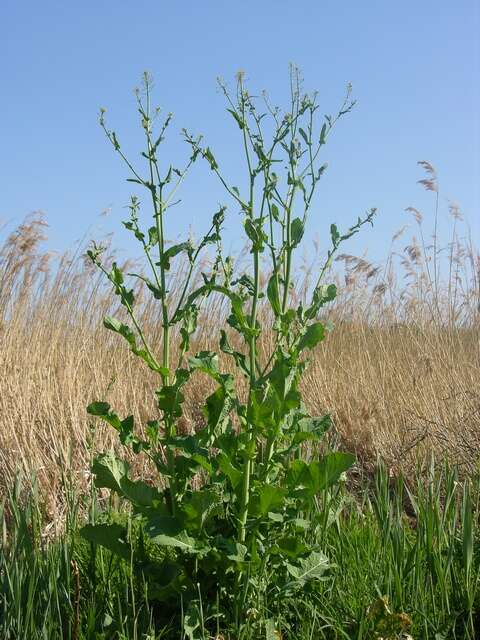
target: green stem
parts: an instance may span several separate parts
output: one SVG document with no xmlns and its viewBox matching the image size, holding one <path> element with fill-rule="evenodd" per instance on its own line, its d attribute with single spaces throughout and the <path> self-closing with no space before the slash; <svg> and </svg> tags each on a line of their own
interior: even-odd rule
<svg viewBox="0 0 480 640">
<path fill-rule="evenodd" d="M 253 469 L 253 460 L 255 457 L 255 452 L 249 452 L 250 447 L 254 437 L 253 426 L 247 422 L 248 435 L 247 446 L 248 456 L 245 463 L 243 475 L 242 494 L 239 521 L 239 541 L 244 543 L 246 536 L 246 526 L 250 496 L 250 481 Z M 254 292 L 250 322 L 251 329 L 254 330 L 256 326 L 256 320 L 258 301 L 260 272 L 259 267 L 259 258 L 258 251 L 254 251 Z M 248 404 L 250 409 L 256 381 L 256 335 L 252 334 L 249 341 L 250 371 L 250 380 L 249 399 Z"/>
<path fill-rule="evenodd" d="M 162 312 L 162 332 L 163 330 L 162 359 L 163 365 L 167 371 L 162 375 L 163 385 L 170 385 L 170 374 L 169 370 L 170 362 L 170 332 L 167 299 L 165 269 L 163 265 L 163 257 L 165 249 L 165 244 L 163 220 L 163 216 L 164 212 L 162 200 L 162 188 L 160 185 L 159 194 L 159 204 L 156 204 L 156 211 L 155 218 L 158 240 L 160 272 L 160 280 L 162 296 L 161 300 Z M 172 514 L 175 515 L 176 510 L 177 494 L 175 475 L 175 463 L 174 452 L 167 446 L 166 456 L 170 479 L 169 483 L 171 495 Z M 171 438 L 174 434 L 174 426 L 170 417 L 166 415 L 165 420 L 165 434 L 167 439 Z M 154 192 L 151 196 L 155 197 Z"/>
<path fill-rule="evenodd" d="M 260 281 L 259 254 L 258 250 L 254 248 L 253 253 L 254 285 L 254 289 L 250 319 L 251 334 L 249 340 L 249 351 L 250 371 L 249 392 L 247 416 L 250 412 L 252 401 L 252 395 L 255 389 L 257 365 L 256 346 L 257 341 L 256 330 L 256 323 Z M 246 538 L 246 527 L 250 497 L 250 482 L 253 469 L 253 461 L 255 457 L 255 450 L 251 452 L 252 442 L 256 450 L 255 438 L 252 425 L 247 418 L 247 428 L 248 432 L 247 443 L 247 458 L 244 465 L 242 487 L 242 492 L 239 519 L 239 540 L 242 544 Z M 249 210 L 248 214 L 253 218 L 254 186 L 255 177 L 253 172 L 249 154 L 246 130 L 247 125 L 245 115 L 245 99 L 242 84 L 240 83 L 242 114 L 244 124 L 243 133 L 244 148 L 250 177 Z"/>
<path fill-rule="evenodd" d="M 293 251 L 291 233 L 291 210 L 292 212 L 295 193 L 295 187 L 293 185 L 285 216 L 286 222 L 286 254 L 284 276 L 284 285 L 282 305 L 282 315 L 286 312 L 287 308 L 289 291 L 290 287 L 291 271 L 292 257 Z M 292 169 L 292 175 L 295 176 Z"/>
</svg>

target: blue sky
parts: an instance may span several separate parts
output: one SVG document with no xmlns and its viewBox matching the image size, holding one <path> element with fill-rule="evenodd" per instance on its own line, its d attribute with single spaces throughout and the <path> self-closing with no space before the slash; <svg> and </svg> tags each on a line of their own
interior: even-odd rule
<svg viewBox="0 0 480 640">
<path fill-rule="evenodd" d="M 51 227 L 49 245 L 58 251 L 73 245 L 82 235 L 118 229 L 132 187 L 123 181 L 127 174 L 96 123 L 99 106 L 107 107 L 108 121 L 136 159 L 142 144 L 132 90 L 145 69 L 155 78 L 155 98 L 164 109 L 175 113 L 168 149 L 176 159 L 188 153 L 178 133 L 182 127 L 203 134 L 235 184 L 241 184 L 241 171 L 237 162 L 238 132 L 215 85 L 217 75 L 233 82 L 235 71 L 244 70 L 253 90 L 265 88 L 279 105 L 287 96 L 289 62 L 295 62 L 303 71 L 306 89 L 318 89 L 323 113 L 333 112 L 341 99 L 347 82 L 352 82 L 358 107 L 340 123 L 323 156 L 329 163 L 310 224 L 310 234 L 323 236 L 329 222 L 336 221 L 341 227 L 373 205 L 380 211 L 374 232 L 355 239 L 350 248 L 379 258 L 386 253 L 392 232 L 410 220 L 403 210 L 413 204 L 431 217 L 433 200 L 416 182 L 423 175 L 416 161 L 428 160 L 438 169 L 442 197 L 458 201 L 477 241 L 480 237 L 479 16 L 479 0 L 372 1 L 268 0 L 164 2 L 160 0 L 85 0 L 81 2 L 2 0 L 0 11 L 0 65 L 3 91 L 0 112 L 0 220 L 13 225 L 34 209 L 45 211 Z M 200 233 L 220 202 L 228 201 L 208 171 L 195 167 L 183 191 L 183 203 L 169 219 L 169 234 L 174 239 L 191 225 Z M 237 238 L 235 209 L 231 207 L 227 230 L 232 243 Z M 125 232 L 119 231 L 117 242 L 127 253 L 132 247 Z M 104 208 L 112 211 L 108 217 L 98 217 Z"/>
</svg>

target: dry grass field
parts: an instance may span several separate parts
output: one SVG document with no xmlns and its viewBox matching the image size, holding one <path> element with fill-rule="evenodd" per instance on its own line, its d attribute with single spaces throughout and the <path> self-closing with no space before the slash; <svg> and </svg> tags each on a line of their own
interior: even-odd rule
<svg viewBox="0 0 480 640">
<path fill-rule="evenodd" d="M 397 233 L 383 264 L 371 265 L 364 259 L 342 254 L 329 277 L 339 283 L 339 296 L 326 314 L 336 327 L 316 352 L 304 379 L 304 397 L 313 413 L 331 412 L 335 422 L 335 436 L 344 448 L 356 453 L 361 464 L 367 469 L 380 455 L 394 474 L 400 469 L 408 471 L 431 454 L 454 461 L 470 472 L 477 465 L 480 446 L 480 326 L 479 299 L 480 255 L 464 228 L 457 208 L 451 205 L 452 237 L 440 247 L 424 230 L 420 212 L 411 208 L 413 229 Z M 132 412 L 144 421 L 154 415 L 153 380 L 146 369 L 140 372 L 122 340 L 102 327 L 102 316 L 116 310 L 116 301 L 81 255 L 51 256 L 41 249 L 47 225 L 42 214 L 34 214 L 13 232 L 5 232 L 0 255 L 0 494 L 20 468 L 27 475 L 36 470 L 53 512 L 58 508 L 56 497 L 62 471 L 71 470 L 78 486 L 86 483 L 92 451 L 115 443 L 116 437 L 105 426 L 93 428 L 84 408 L 94 399 L 107 399 L 121 415 Z M 214 346 L 224 310 L 212 296 L 205 308 L 200 332 L 195 338 L 194 350 Z M 181 426 L 186 431 L 198 427 L 203 420 L 198 408 L 206 393 L 204 380 L 196 379 L 188 389 L 188 412 Z M 297 289 L 291 294 L 300 298 L 308 288 L 315 260 L 308 266 L 298 265 Z M 153 337 L 159 328 L 156 310 L 149 302 L 142 310 Z M 176 284 L 182 280 L 181 264 L 170 282 L 170 296 L 176 296 Z M 433 176 L 427 172 L 426 189 Z"/>
</svg>

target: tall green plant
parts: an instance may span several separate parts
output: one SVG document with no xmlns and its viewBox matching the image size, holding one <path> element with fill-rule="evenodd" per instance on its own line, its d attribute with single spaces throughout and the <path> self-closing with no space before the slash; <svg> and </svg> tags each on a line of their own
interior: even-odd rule
<svg viewBox="0 0 480 640">
<path fill-rule="evenodd" d="M 94 245 L 88 255 L 111 282 L 130 320 L 128 324 L 116 318 L 105 317 L 105 327 L 123 336 L 133 352 L 159 376 L 156 394 L 159 415 L 147 423 L 144 436 L 136 429 L 131 415 L 121 419 L 105 401 L 90 404 L 87 412 L 106 421 L 118 431 L 122 443 L 150 457 L 161 479 L 157 488 L 130 478 L 128 464 L 111 453 L 98 455 L 93 466 L 96 486 L 110 489 L 130 503 L 149 540 L 169 551 L 154 571 L 155 597 L 176 603 L 181 595 L 185 635 L 195 639 L 206 618 L 215 614 L 213 603 L 221 602 L 240 628 L 247 611 L 253 611 L 260 578 L 268 572 L 277 579 L 267 587 L 275 596 L 304 588 L 311 581 L 322 577 L 328 568 L 328 559 L 312 540 L 319 516 L 313 506 L 317 495 L 328 490 L 353 463 L 353 455 L 336 451 L 307 461 L 303 444 L 319 442 L 330 425 L 329 416 L 309 416 L 298 388 L 309 354 L 326 336 L 326 326 L 320 319 L 322 308 L 336 297 L 336 287 L 323 279 L 340 244 L 373 220 L 375 210 L 370 211 L 343 234 L 332 223 L 328 255 L 307 303 L 294 304 L 291 294 L 294 259 L 303 239 L 316 188 L 327 166 L 320 163 L 321 151 L 338 120 L 353 108 L 350 86 L 338 114 L 324 117 L 319 127 L 317 96 L 302 94 L 298 70 L 291 68 L 290 104 L 285 114 L 272 106 L 267 96 L 256 98 L 247 90 L 242 73 L 238 75 L 235 95 L 220 81 L 230 114 L 239 130 L 247 177 L 245 191 L 229 183 L 211 149 L 200 138 L 182 131 L 192 153 L 184 168 L 160 165 L 158 152 L 171 118 L 170 114 L 156 130 L 157 109 L 151 109 L 149 77 L 144 75 L 144 91 L 136 93 L 145 141 L 146 176 L 126 158 L 115 132 L 107 129 L 102 111 L 100 121 L 106 135 L 131 172 L 129 180 L 145 188 L 150 195 L 153 224 L 146 232 L 139 226 L 139 200 L 131 199 L 129 219 L 124 222 L 143 248 L 151 274 L 128 274 L 142 280 L 161 308 L 163 335 L 161 350 L 149 342 L 139 321 L 134 293 L 117 263 L 108 268 L 102 262 L 102 248 Z M 174 198 L 191 165 L 203 158 L 241 213 L 243 229 L 250 246 L 251 269 L 236 274 L 232 259 L 222 253 L 221 237 L 226 206 L 214 215 L 209 230 L 196 246 L 189 240 L 167 247 L 165 227 Z M 191 353 L 190 340 L 196 331 L 201 305 L 211 294 L 226 298 L 230 308 L 226 326 L 219 329 L 219 351 Z M 205 375 L 217 385 L 204 404 L 205 425 L 198 425 L 194 435 L 179 435 L 177 426 L 183 412 L 185 386 L 193 375 Z M 87 525 L 83 535 L 128 558 L 132 552 L 131 542 L 120 524 Z M 187 259 L 189 268 L 178 299 L 173 304 L 168 297 L 168 272 L 175 257 Z M 198 288 L 191 281 L 199 257 L 210 244 L 215 248 L 215 264 Z M 268 355 L 260 354 L 261 337 L 266 328 L 275 332 L 274 348 Z M 229 372 L 220 370 L 219 352 L 231 357 Z M 239 377 L 246 379 L 248 393 L 242 398 L 236 392 Z M 178 362 L 172 366 L 172 351 L 178 354 Z M 263 287 L 261 272 L 269 275 Z"/>
</svg>

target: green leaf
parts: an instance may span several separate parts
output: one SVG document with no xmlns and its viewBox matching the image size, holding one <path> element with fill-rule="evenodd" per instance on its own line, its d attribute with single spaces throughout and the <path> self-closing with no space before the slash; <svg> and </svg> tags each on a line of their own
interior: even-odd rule
<svg viewBox="0 0 480 640">
<path fill-rule="evenodd" d="M 250 508 L 251 514 L 256 516 L 260 515 L 264 516 L 269 512 L 273 512 L 282 507 L 287 493 L 286 489 L 271 485 L 263 485 L 257 489 L 250 502 Z"/>
<path fill-rule="evenodd" d="M 186 307 L 190 305 L 200 296 L 207 296 L 213 292 L 217 292 L 229 298 L 231 302 L 232 315 L 226 320 L 230 325 L 246 337 L 257 334 L 256 330 L 250 328 L 243 310 L 243 299 L 236 293 L 227 287 L 217 285 L 211 282 L 209 282 L 192 292 L 187 299 Z"/>
<path fill-rule="evenodd" d="M 148 536 L 152 539 L 159 535 L 175 536 L 181 533 L 184 528 L 183 522 L 178 518 L 168 515 L 160 514 L 156 514 L 148 515 L 145 530 Z"/>
<path fill-rule="evenodd" d="M 131 346 L 135 346 L 136 342 L 135 335 L 128 325 L 122 323 L 115 318 L 110 316 L 106 316 L 103 321 L 104 326 L 108 329 L 120 334 L 128 341 Z"/>
<path fill-rule="evenodd" d="M 207 351 L 202 351 L 188 358 L 189 367 L 195 370 L 199 370 L 216 379 L 218 378 L 219 368 L 219 363 L 218 356 L 215 352 Z"/>
<path fill-rule="evenodd" d="M 278 274 L 274 273 L 270 278 L 267 287 L 267 296 L 276 317 L 280 316 L 281 311 L 279 294 L 278 281 Z"/>
<path fill-rule="evenodd" d="M 103 324 L 106 328 L 120 334 L 129 344 L 132 352 L 144 360 L 149 367 L 151 369 L 163 375 L 168 375 L 168 369 L 159 366 L 145 349 L 140 349 L 137 347 L 135 334 L 129 326 L 112 317 L 108 316 L 104 318 Z"/>
<path fill-rule="evenodd" d="M 104 547 L 127 561 L 131 559 L 131 546 L 126 540 L 127 536 L 127 532 L 125 527 L 118 524 L 101 524 L 93 525 L 89 524 L 80 529 L 80 533 L 83 538 L 90 542 Z"/>
<path fill-rule="evenodd" d="M 320 461 L 315 461 L 308 463 L 301 460 L 294 460 L 290 465 L 287 471 L 286 478 L 286 483 L 290 489 L 307 498 L 327 489 L 335 484 L 343 473 L 349 469 L 355 460 L 354 456 L 348 453 L 338 452 L 334 452 L 325 455 Z M 306 488 L 306 492 L 301 490 Z"/>
<path fill-rule="evenodd" d="M 203 640 L 205 638 L 202 627 L 202 618 L 200 613 L 200 609 L 197 602 L 191 601 L 185 614 L 183 620 L 183 631 L 188 640 Z"/>
<path fill-rule="evenodd" d="M 156 226 L 153 226 L 148 229 L 149 243 L 149 247 L 155 246 L 158 242 L 158 231 Z"/>
<path fill-rule="evenodd" d="M 98 417 L 106 422 L 112 426 L 117 430 L 121 430 L 121 423 L 120 419 L 116 413 L 110 411 L 110 405 L 105 402 L 94 402 L 87 406 L 87 413 L 94 416 Z"/>
<path fill-rule="evenodd" d="M 331 427 L 332 425 L 331 415 L 327 414 L 322 417 L 304 417 L 297 422 L 298 430 L 294 435 L 293 444 L 298 444 L 305 441 L 319 441 Z"/>
<path fill-rule="evenodd" d="M 304 334 L 300 339 L 298 347 L 299 352 L 307 348 L 312 349 L 320 342 L 325 339 L 325 328 L 324 323 L 318 322 L 308 326 Z"/>
<path fill-rule="evenodd" d="M 202 411 L 207 420 L 209 438 L 218 437 L 226 428 L 229 422 L 229 415 L 233 405 L 233 399 L 232 394 L 227 393 L 223 385 L 217 388 L 213 393 L 208 396 Z"/>
<path fill-rule="evenodd" d="M 273 217 L 276 222 L 280 222 L 280 215 L 278 207 L 274 204 L 272 204 L 270 209 Z"/>
<path fill-rule="evenodd" d="M 177 385 L 165 385 L 160 390 L 154 391 L 157 397 L 158 407 L 167 414 L 176 418 L 180 417 L 183 413 L 182 406 L 181 406 L 185 399 L 184 395 L 179 389 Z"/>
<path fill-rule="evenodd" d="M 320 309 L 326 304 L 334 300 L 337 294 L 337 290 L 334 284 L 328 285 L 321 285 L 316 288 L 313 293 L 311 306 L 305 311 L 305 319 L 314 319 L 317 315 Z"/>
<path fill-rule="evenodd" d="M 291 536 L 286 536 L 277 540 L 272 550 L 272 552 L 295 559 L 309 551 L 311 548 L 304 544 L 299 537 Z"/>
<path fill-rule="evenodd" d="M 324 123 L 321 130 L 319 142 L 320 145 L 324 145 L 326 141 L 327 127 L 327 125 L 328 124 Z"/>
<path fill-rule="evenodd" d="M 209 147 L 207 147 L 203 154 L 210 164 L 210 166 L 211 170 L 215 170 L 219 167 Z"/>
<path fill-rule="evenodd" d="M 122 490 L 121 485 L 122 479 L 128 476 L 129 468 L 129 464 L 125 461 L 118 458 L 111 452 L 101 454 L 95 458 L 92 467 L 92 472 L 95 476 L 95 485 L 98 488 L 109 488 L 122 495 Z"/>
<path fill-rule="evenodd" d="M 168 248 L 163 254 L 160 259 L 159 266 L 162 266 L 165 270 L 169 270 L 171 265 L 170 264 L 171 259 L 180 253 L 184 251 L 190 253 L 192 249 L 192 246 L 190 242 L 183 242 Z"/>
<path fill-rule="evenodd" d="M 251 240 L 252 244 L 251 252 L 263 252 L 265 243 L 268 241 L 268 237 L 263 229 L 263 223 L 264 219 L 260 218 L 252 219 L 251 217 L 247 217 L 244 222 L 244 226 L 247 237 Z"/>
<path fill-rule="evenodd" d="M 286 477 L 286 484 L 290 489 L 294 490 L 300 487 L 311 487 L 313 483 L 309 470 L 308 463 L 300 459 L 296 459 L 291 462 L 287 470 Z"/>
<path fill-rule="evenodd" d="M 284 518 L 283 514 L 272 512 L 268 512 L 268 518 L 273 521 L 278 523 L 282 523 L 284 522 Z"/>
<path fill-rule="evenodd" d="M 293 248 L 299 245 L 302 239 L 304 232 L 304 225 L 303 221 L 299 218 L 295 218 L 291 223 L 290 231 L 291 239 L 291 247 Z"/>
<path fill-rule="evenodd" d="M 133 415 L 128 416 L 128 417 L 121 421 L 120 434 L 120 440 L 122 444 L 127 445 L 132 444 L 136 440 L 133 432 L 134 428 L 134 420 Z"/>
<path fill-rule="evenodd" d="M 241 471 L 234 466 L 226 454 L 222 452 L 220 452 L 215 459 L 219 469 L 224 474 L 228 477 L 233 488 L 234 489 L 239 485 L 242 480 L 242 475 Z"/>
<path fill-rule="evenodd" d="M 311 580 L 321 579 L 329 568 L 329 562 L 327 557 L 323 553 L 315 551 L 311 553 L 308 557 L 299 559 L 297 566 L 287 562 L 287 570 L 294 580 L 302 585 Z"/>
<path fill-rule="evenodd" d="M 349 469 L 355 461 L 355 457 L 351 454 L 342 452 L 333 452 L 325 455 L 320 461 L 315 461 L 310 463 L 310 472 L 315 481 L 316 491 L 322 491 L 332 486 L 337 483 L 341 475 Z"/>
<path fill-rule="evenodd" d="M 160 565 L 158 562 L 142 563 L 142 569 L 148 580 L 148 589 L 149 597 L 160 601 L 172 598 L 173 584 L 182 573 L 182 568 L 180 564 L 169 560 L 165 560 Z"/>
<path fill-rule="evenodd" d="M 238 562 L 244 562 L 247 554 L 247 547 L 244 545 L 237 542 L 233 539 L 228 539 L 221 535 L 217 535 L 214 542 L 215 548 L 225 554 L 226 558 Z"/>
<path fill-rule="evenodd" d="M 164 546 L 176 548 L 186 553 L 195 554 L 206 551 L 205 546 L 197 544 L 196 540 L 188 535 L 186 531 L 183 531 L 174 536 L 163 534 L 159 534 L 151 537 L 152 542 L 160 546 Z"/>
<path fill-rule="evenodd" d="M 124 497 L 136 506 L 141 508 L 144 507 L 150 507 L 156 501 L 160 501 L 161 497 L 157 489 L 140 480 L 133 481 L 126 477 L 121 483 L 121 486 Z"/>
<path fill-rule="evenodd" d="M 462 505 L 462 522 L 463 526 L 462 537 L 462 543 L 463 561 L 466 575 L 468 580 L 470 575 L 472 565 L 474 544 L 473 523 L 473 512 L 472 501 L 470 491 L 470 486 L 467 481 L 464 485 Z"/>
<path fill-rule="evenodd" d="M 114 284 L 118 286 L 122 285 L 124 281 L 123 273 L 122 272 L 117 266 L 116 262 L 113 262 L 110 274 L 111 279 Z"/>
<path fill-rule="evenodd" d="M 232 109 L 227 108 L 227 111 L 233 116 L 237 123 L 240 129 L 243 130 L 244 128 L 244 123 L 243 121 L 237 112 Z"/>
<path fill-rule="evenodd" d="M 340 241 L 341 236 L 336 225 L 335 224 L 331 224 L 330 229 L 331 240 L 333 247 L 337 247 Z"/>
<path fill-rule="evenodd" d="M 129 273 L 128 275 L 139 279 L 143 281 L 147 287 L 152 293 L 156 300 L 162 300 L 162 292 L 161 288 L 152 282 L 146 277 L 140 274 L 133 273 Z"/>
<path fill-rule="evenodd" d="M 110 406 L 107 402 L 94 402 L 90 404 L 87 408 L 87 412 L 91 415 L 98 416 L 102 416 L 108 414 L 110 410 Z"/>
<path fill-rule="evenodd" d="M 240 278 L 231 282 L 232 286 L 239 284 L 246 289 L 249 294 L 253 296 L 255 292 L 255 286 L 253 278 L 247 274 L 242 274 Z"/>
<path fill-rule="evenodd" d="M 307 145 L 310 145 L 310 142 L 308 137 L 306 133 L 303 128 L 300 127 L 299 130 L 299 132 L 302 137 Z"/>
<path fill-rule="evenodd" d="M 95 476 L 95 486 L 98 488 L 109 488 L 128 500 L 136 506 L 141 508 L 151 506 L 154 501 L 160 501 L 161 497 L 157 490 L 142 481 L 133 481 L 128 477 L 129 467 L 128 463 L 116 457 L 111 451 L 100 455 L 96 457 L 92 466 L 92 472 Z"/>
<path fill-rule="evenodd" d="M 297 431 L 294 436 L 292 444 L 295 445 L 301 444 L 303 442 L 315 442 L 320 440 L 322 437 L 313 432 L 307 431 Z"/>
<path fill-rule="evenodd" d="M 222 328 L 220 332 L 220 336 L 221 334 L 219 345 L 221 350 L 225 353 L 233 357 L 236 365 L 242 372 L 246 377 L 250 377 L 250 370 L 249 365 L 247 359 L 245 355 L 239 352 L 234 350 L 230 344 L 226 333 Z"/>
<path fill-rule="evenodd" d="M 276 426 L 280 428 L 276 415 L 279 411 L 281 406 L 281 402 L 274 388 L 269 387 L 266 394 L 265 389 L 257 389 L 251 393 L 251 401 L 248 410 L 248 420 L 255 428 L 257 432 L 265 433 Z"/>
<path fill-rule="evenodd" d="M 170 437 L 163 442 L 169 448 L 174 450 L 177 449 L 181 450 L 186 457 L 190 457 L 195 454 L 208 455 L 208 450 L 202 447 L 197 433 L 196 435 Z"/>
<path fill-rule="evenodd" d="M 213 490 L 205 489 L 193 492 L 185 497 L 182 502 L 182 509 L 188 529 L 191 530 L 193 525 L 198 530 L 202 530 L 210 518 L 221 513 L 221 501 L 219 495 Z"/>
</svg>

